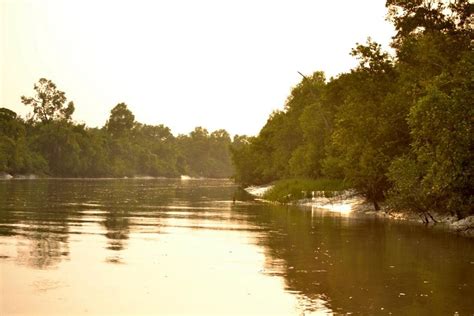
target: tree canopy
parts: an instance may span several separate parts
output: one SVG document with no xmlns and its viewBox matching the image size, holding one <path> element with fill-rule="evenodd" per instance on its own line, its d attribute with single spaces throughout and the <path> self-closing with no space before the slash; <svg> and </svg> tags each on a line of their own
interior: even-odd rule
<svg viewBox="0 0 474 316">
<path fill-rule="evenodd" d="M 57 89 L 56 85 L 50 80 L 42 78 L 33 86 L 36 93 L 34 97 L 28 97 L 22 96 L 21 100 L 23 104 L 33 107 L 33 119 L 38 120 L 44 123 L 53 121 L 54 120 L 70 120 L 75 109 L 72 101 L 65 105 L 67 99 L 64 92 Z"/>
<path fill-rule="evenodd" d="M 139 176 L 174 177 L 184 174 L 197 177 L 230 177 L 233 173 L 229 149 L 232 142 L 228 133 L 224 130 L 218 130 L 211 133 L 199 126 L 188 135 L 174 136 L 169 128 L 163 125 L 152 126 L 136 122 L 133 114 L 125 103 L 120 103 L 111 109 L 109 118 L 103 128 L 89 128 L 84 125 L 73 122 L 72 117 L 74 107 L 72 101 L 66 105 L 65 93 L 57 89 L 52 81 L 42 78 L 34 87 L 36 95 L 30 98 L 22 97 L 22 102 L 33 107 L 33 116 L 27 120 L 18 117 L 16 113 L 6 108 L 0 108 L 0 171 L 12 174 L 23 174 L 34 173 L 42 175 L 65 177 L 128 177 Z"/>
<path fill-rule="evenodd" d="M 231 149 L 237 180 L 247 184 L 256 184 L 293 177 L 310 178 L 341 178 L 348 182 L 378 208 L 380 202 L 388 198 L 392 207 L 424 213 L 434 210 L 456 214 L 459 218 L 474 213 L 472 196 L 473 180 L 473 110 L 472 93 L 473 63 L 472 39 L 473 5 L 467 0 L 445 1 L 415 1 L 387 0 L 388 18 L 394 25 L 397 32 L 393 40 L 394 55 L 385 52 L 380 45 L 370 39 L 364 44 L 357 44 L 351 54 L 359 60 L 359 65 L 349 72 L 326 81 L 321 71 L 304 77 L 292 91 L 283 110 L 273 113 L 257 137 L 242 139 Z"/>
</svg>

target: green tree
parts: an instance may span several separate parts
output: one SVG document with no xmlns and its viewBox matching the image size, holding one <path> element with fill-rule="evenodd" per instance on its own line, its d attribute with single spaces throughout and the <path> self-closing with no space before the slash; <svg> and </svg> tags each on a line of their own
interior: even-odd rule
<svg viewBox="0 0 474 316">
<path fill-rule="evenodd" d="M 319 167 L 320 159 L 324 154 L 324 148 L 319 146 L 325 142 L 321 139 L 326 136 L 326 131 L 330 129 L 332 124 L 332 116 L 327 113 L 327 109 L 321 100 L 325 87 L 325 78 L 323 72 L 316 72 L 309 76 L 304 76 L 301 82 L 293 88 L 282 111 L 276 111 L 272 113 L 257 137 L 249 139 L 249 144 L 240 148 L 234 147 L 232 151 L 234 164 L 236 168 L 236 178 L 248 182 L 251 175 L 255 178 L 255 182 L 262 183 L 293 176 L 314 177 L 321 173 L 321 168 Z M 247 167 L 242 163 L 244 162 L 252 164 Z"/>
<path fill-rule="evenodd" d="M 119 137 L 128 135 L 133 128 L 135 124 L 135 118 L 132 112 L 130 111 L 125 103 L 119 103 L 112 109 L 108 120 L 106 123 L 105 127 L 109 134 L 115 137 Z"/>
<path fill-rule="evenodd" d="M 319 71 L 312 76 L 311 93 L 311 98 L 306 101 L 303 111 L 299 117 L 299 122 L 302 134 L 302 142 L 293 152 L 289 164 L 291 176 L 317 178 L 323 176 L 322 162 L 326 156 L 327 146 L 334 127 L 334 117 L 337 109 L 340 104 L 334 97 L 334 90 L 338 88 L 338 84 L 340 80 L 332 80 L 326 84 L 324 74 Z M 308 78 L 304 78 L 303 83 L 308 83 Z M 341 94 L 338 91 L 337 95 Z"/>
<path fill-rule="evenodd" d="M 177 159 L 177 169 L 183 174 L 200 177 L 223 178 L 230 177 L 233 173 L 232 165 L 229 152 L 231 144 L 230 136 L 227 131 L 220 129 L 211 133 L 206 129 L 201 127 L 197 127 L 188 135 L 179 135 L 176 140 L 176 145 L 178 150 Z"/>
<path fill-rule="evenodd" d="M 177 151 L 175 145 L 175 139 L 169 128 L 163 125 L 154 126 L 137 123 L 134 129 L 135 140 L 139 146 L 138 157 L 138 163 L 137 170 L 140 174 L 154 176 L 175 176 L 179 175 L 177 167 Z"/>
<path fill-rule="evenodd" d="M 140 153 L 139 147 L 137 143 L 133 141 L 133 130 L 136 124 L 134 116 L 125 103 L 119 103 L 111 110 L 109 118 L 104 126 L 105 130 L 109 136 L 108 147 L 109 160 L 111 164 L 111 172 L 113 176 L 122 177 L 126 176 L 129 177 L 135 175 L 137 171 L 138 159 L 137 153 Z"/>
<path fill-rule="evenodd" d="M 74 130 L 74 126 L 70 123 L 62 121 L 53 121 L 46 124 L 40 125 L 35 128 L 34 136 L 32 138 L 32 147 L 43 156 L 47 160 L 49 173 L 55 176 L 76 176 L 80 175 L 80 170 L 79 165 L 81 154 L 81 149 L 77 140 L 78 136 Z"/>
<path fill-rule="evenodd" d="M 395 37 L 394 46 L 398 46 L 406 39 L 416 35 L 431 33 L 451 33 L 454 31 L 460 31 L 463 33 L 472 33 L 472 14 L 474 6 L 469 0 L 439 1 L 414 0 L 410 1 L 402 0 L 386 0 L 386 6 L 389 10 L 388 16 L 389 20 L 393 23 L 397 32 Z"/>
<path fill-rule="evenodd" d="M 411 139 L 410 151 L 392 163 L 390 168 L 389 177 L 393 185 L 390 196 L 391 205 L 396 208 L 410 210 L 423 214 L 427 221 L 426 214 L 433 210 L 455 214 L 460 218 L 473 213 L 471 191 L 473 182 L 472 177 L 472 76 L 472 43 L 473 33 L 471 24 L 473 5 L 467 1 L 417 1 L 413 2 L 387 1 L 390 12 L 389 16 L 394 23 L 398 32 L 395 43 L 397 50 L 397 65 L 400 76 L 397 95 L 400 102 L 405 102 L 409 110 L 408 121 Z"/>
<path fill-rule="evenodd" d="M 394 162 L 390 169 L 389 175 L 394 184 L 391 194 L 391 200 L 395 207 L 411 210 L 427 214 L 431 210 L 442 212 L 449 212 L 461 218 L 474 213 L 472 192 L 474 169 L 473 163 L 474 159 L 473 148 L 474 131 L 473 126 L 474 108 L 472 104 L 472 98 L 474 71 L 474 54 L 468 52 L 452 69 L 436 77 L 427 88 L 425 96 L 421 97 L 415 105 L 411 108 L 408 120 L 411 130 L 412 142 L 410 154 Z"/>
<path fill-rule="evenodd" d="M 65 105 L 67 99 L 64 92 L 57 89 L 56 85 L 50 80 L 42 78 L 33 86 L 37 94 L 33 97 L 28 97 L 22 96 L 21 100 L 23 104 L 33 107 L 33 119 L 46 123 L 56 120 L 70 120 L 75 108 L 72 101 Z"/>
<path fill-rule="evenodd" d="M 220 129 L 215 131 L 210 134 L 210 140 L 211 172 L 213 177 L 219 178 L 230 177 L 233 172 L 231 159 L 230 154 L 231 139 L 229 134 L 225 129 Z"/>
<path fill-rule="evenodd" d="M 6 108 L 0 108 L 0 171 L 16 174 L 33 173 L 31 172 L 44 173 L 47 169 L 47 163 L 41 155 L 31 150 L 27 137 L 25 123 L 22 119 L 18 117 L 16 113 Z"/>
<path fill-rule="evenodd" d="M 263 184 L 267 182 L 262 176 L 261 172 L 259 172 L 259 164 L 262 163 L 255 147 L 255 137 L 250 137 L 243 135 L 235 135 L 231 147 L 231 154 L 234 170 L 234 174 L 233 176 L 236 181 L 244 185 L 259 184 Z"/>
<path fill-rule="evenodd" d="M 369 39 L 366 45 L 358 45 L 351 54 L 359 58 L 360 63 L 358 68 L 352 71 L 346 83 L 352 87 L 347 92 L 344 101 L 336 115 L 336 125 L 332 138 L 333 156 L 327 159 L 333 163 L 337 162 L 343 170 L 346 178 L 361 193 L 374 204 L 375 209 L 379 210 L 379 202 L 383 200 L 386 192 L 390 186 L 386 173 L 392 159 L 400 155 L 405 141 L 398 130 L 403 125 L 406 114 L 398 105 L 390 96 L 394 88 L 396 77 L 392 61 L 387 53 L 382 52 L 379 44 L 373 42 Z"/>
</svg>

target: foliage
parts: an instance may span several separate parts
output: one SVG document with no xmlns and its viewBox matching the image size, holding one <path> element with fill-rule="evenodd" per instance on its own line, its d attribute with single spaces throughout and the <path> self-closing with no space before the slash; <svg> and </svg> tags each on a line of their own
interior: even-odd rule
<svg viewBox="0 0 474 316">
<path fill-rule="evenodd" d="M 109 119 L 106 123 L 105 127 L 107 131 L 110 135 L 114 137 L 118 137 L 127 136 L 130 132 L 134 126 L 135 122 L 135 118 L 132 112 L 130 111 L 125 103 L 118 103 L 112 110 Z"/>
<path fill-rule="evenodd" d="M 304 78 L 292 91 L 283 110 L 274 112 L 257 137 L 249 138 L 231 150 L 236 173 L 236 180 L 245 184 L 260 184 L 295 177 L 317 179 L 322 177 L 343 178 L 377 207 L 388 195 L 392 207 L 411 210 L 425 214 L 432 210 L 451 213 L 461 217 L 474 213 L 472 193 L 473 181 L 473 112 L 472 95 L 474 79 L 472 41 L 473 4 L 466 0 L 442 1 L 415 1 L 387 0 L 388 19 L 392 21 L 397 32 L 392 43 L 395 54 L 392 56 L 382 50 L 380 45 L 369 39 L 365 44 L 358 44 L 351 53 L 359 59 L 359 65 L 353 70 L 326 81 L 320 72 Z"/>
<path fill-rule="evenodd" d="M 404 0 L 387 0 L 386 5 L 389 10 L 388 19 L 392 21 L 397 32 L 394 43 L 395 46 L 399 46 L 404 41 L 414 35 L 430 33 L 452 33 L 458 31 L 470 33 L 472 30 L 472 16 L 474 4 L 467 0 L 444 1 L 440 0 L 435 1 L 417 0 L 408 1 Z"/>
<path fill-rule="evenodd" d="M 28 97 L 22 96 L 21 100 L 23 104 L 33 107 L 33 120 L 39 120 L 44 123 L 53 121 L 54 120 L 70 120 L 75 108 L 73 102 L 70 102 L 65 106 L 67 99 L 64 92 L 57 89 L 56 85 L 50 80 L 42 78 L 33 86 L 37 94 L 33 97 Z"/>
<path fill-rule="evenodd" d="M 361 64 L 346 77 L 347 90 L 335 118 L 335 127 L 333 131 L 331 147 L 336 147 L 328 158 L 337 163 L 346 177 L 360 193 L 364 194 L 368 200 L 374 203 L 374 207 L 378 210 L 378 202 L 384 199 L 384 195 L 389 186 L 388 179 L 385 175 L 392 158 L 398 155 L 403 149 L 404 137 L 396 130 L 404 125 L 406 111 L 390 98 L 396 77 L 391 60 L 387 54 L 382 52 L 380 45 L 369 40 L 366 45 L 359 45 L 353 50 L 353 54 L 359 58 Z"/>
<path fill-rule="evenodd" d="M 390 177 L 394 185 L 391 196 L 392 203 L 397 207 L 426 212 L 430 210 L 447 211 L 460 217 L 466 216 L 474 213 L 472 192 L 474 168 L 472 162 L 474 158 L 473 149 L 474 132 L 472 119 L 474 115 L 474 109 L 472 105 L 472 98 L 474 71 L 474 59 L 472 54 L 467 54 L 465 58 L 459 61 L 450 73 L 444 73 L 439 76 L 427 87 L 426 94 L 411 109 L 408 119 L 413 140 L 410 155 L 393 163 L 390 173 Z"/>
<path fill-rule="evenodd" d="M 324 150 L 313 145 L 310 141 L 319 140 L 319 144 L 324 144 L 327 134 L 324 129 L 332 123 L 332 115 L 322 101 L 325 82 L 324 73 L 316 72 L 308 77 L 304 76 L 302 82 L 295 87 L 288 98 L 283 111 L 274 111 L 257 137 L 248 138 L 237 147 L 233 147 L 231 152 L 236 173 L 235 177 L 237 181 L 248 184 L 253 183 L 258 184 L 267 183 L 279 179 L 295 176 L 307 177 L 314 174 L 320 174 L 322 170 L 314 165 L 319 163 L 318 159 L 312 159 L 320 156 Z M 317 121 L 313 121 L 312 114 L 316 114 Z M 301 122 L 308 122 L 307 126 Z"/>
<path fill-rule="evenodd" d="M 47 163 L 42 156 L 31 150 L 30 150 L 26 134 L 27 131 L 25 122 L 17 116 L 15 112 L 5 108 L 0 108 L 0 171 L 11 173 L 18 172 L 25 174 L 35 172 L 41 174 L 47 171 Z"/>
<path fill-rule="evenodd" d="M 419 3 L 407 8 L 405 4 L 391 4 L 391 11 L 401 5 L 401 9 L 395 18 L 398 31 L 397 40 L 400 72 L 404 81 L 399 88 L 409 92 L 404 101 L 408 103 L 409 111 L 407 118 L 411 139 L 410 149 L 407 155 L 393 161 L 390 168 L 389 177 L 393 186 L 390 192 L 390 201 L 393 207 L 424 213 L 434 210 L 454 214 L 460 218 L 474 213 L 472 193 L 473 181 L 473 113 L 472 98 L 474 71 L 473 73 L 472 28 L 468 26 L 472 21 L 472 13 L 473 5 L 466 1 Z"/>
<path fill-rule="evenodd" d="M 182 174 L 201 177 L 230 177 L 233 172 L 229 149 L 232 143 L 230 136 L 225 130 L 218 130 L 211 133 L 199 126 L 188 135 L 173 136 L 169 128 L 163 125 L 152 126 L 136 122 L 133 114 L 125 103 L 119 103 L 111 111 L 110 116 L 103 128 L 88 128 L 84 125 L 75 123 L 70 119 L 74 108 L 71 101 L 68 107 L 63 106 L 66 101 L 64 92 L 57 90 L 56 85 L 47 79 L 41 79 L 35 87 L 37 94 L 34 98 L 21 97 L 24 104 L 33 106 L 34 113 L 32 119 L 25 121 L 7 108 L 0 108 L 0 172 L 15 174 L 33 173 L 61 177 L 130 177 L 137 176 L 176 177 Z"/>
<path fill-rule="evenodd" d="M 229 177 L 233 172 L 229 151 L 231 144 L 231 139 L 229 134 L 224 130 L 216 130 L 210 134 L 205 128 L 197 127 L 188 136 L 180 135 L 177 139 L 178 152 L 182 155 L 183 165 L 179 167 L 191 176 L 198 177 L 209 177 L 216 178 Z"/>
</svg>

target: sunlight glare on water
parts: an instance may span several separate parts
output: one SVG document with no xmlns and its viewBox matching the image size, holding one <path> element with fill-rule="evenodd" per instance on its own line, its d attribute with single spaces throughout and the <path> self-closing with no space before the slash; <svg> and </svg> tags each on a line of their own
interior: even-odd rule
<svg viewBox="0 0 474 316">
<path fill-rule="evenodd" d="M 414 314 L 418 315 L 470 313 L 473 307 L 464 298 L 473 296 L 474 248 L 471 240 L 421 226 L 392 223 L 377 218 L 357 216 L 335 205 L 336 212 L 313 208 L 269 205 L 255 202 L 243 191 L 227 180 L 123 180 L 33 180 L 0 182 L 0 314 L 5 315 L 102 315 L 107 314 L 216 315 L 319 315 L 348 313 L 363 314 Z"/>
</svg>

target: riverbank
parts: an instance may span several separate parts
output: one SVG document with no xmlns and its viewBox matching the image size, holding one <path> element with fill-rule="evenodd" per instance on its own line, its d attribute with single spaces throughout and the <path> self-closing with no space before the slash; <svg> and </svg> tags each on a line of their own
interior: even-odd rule
<svg viewBox="0 0 474 316">
<path fill-rule="evenodd" d="M 430 213 L 432 220 L 428 223 L 426 223 L 422 215 L 412 212 L 397 211 L 391 210 L 385 205 L 382 205 L 381 211 L 375 211 L 371 203 L 364 201 L 362 203 L 355 205 L 353 210 L 355 213 L 370 214 L 378 217 L 385 218 L 396 221 L 414 222 L 424 224 L 432 227 L 441 226 L 451 232 L 467 237 L 474 238 L 474 216 L 469 216 L 459 220 L 455 216 L 433 212 Z"/>
<path fill-rule="evenodd" d="M 330 212 L 335 212 L 343 214 L 350 214 L 348 213 L 370 215 L 397 221 L 424 223 L 423 218 L 418 214 L 411 212 L 396 211 L 390 210 L 387 206 L 382 204 L 381 211 L 375 211 L 372 203 L 367 202 L 363 196 L 357 194 L 352 190 L 347 190 L 343 191 L 339 194 L 331 196 L 325 196 L 323 192 L 311 192 L 312 197 L 283 202 L 266 200 L 265 195 L 275 186 L 271 185 L 265 185 L 261 186 L 253 186 L 245 188 L 245 191 L 254 196 L 257 200 L 268 203 L 285 204 L 291 204 L 303 207 L 311 207 L 321 209 Z M 434 212 L 430 214 L 437 221 L 426 225 L 437 226 L 441 225 L 449 231 L 467 237 L 474 238 L 474 216 L 469 216 L 463 219 L 459 220 L 454 216 Z"/>
<path fill-rule="evenodd" d="M 8 173 L 4 172 L 0 172 L 0 180 L 4 180 L 23 179 L 37 179 L 42 177 L 34 174 L 20 174 L 12 175 Z"/>
</svg>

